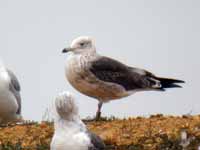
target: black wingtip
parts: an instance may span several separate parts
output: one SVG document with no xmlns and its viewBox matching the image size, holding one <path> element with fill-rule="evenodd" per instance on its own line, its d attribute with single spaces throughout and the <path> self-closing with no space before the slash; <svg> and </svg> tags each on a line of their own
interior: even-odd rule
<svg viewBox="0 0 200 150">
<path fill-rule="evenodd" d="M 171 84 L 166 87 L 164 88 L 181 88 L 183 87 L 177 84 Z"/>
<path fill-rule="evenodd" d="M 183 87 L 177 84 L 181 83 L 185 83 L 185 81 L 176 79 L 164 78 L 156 78 L 160 81 L 161 85 L 161 89 L 170 88 L 181 88 Z"/>
<path fill-rule="evenodd" d="M 184 83 L 186 82 L 182 80 L 172 79 L 171 80 L 175 82 L 173 83 Z"/>
</svg>

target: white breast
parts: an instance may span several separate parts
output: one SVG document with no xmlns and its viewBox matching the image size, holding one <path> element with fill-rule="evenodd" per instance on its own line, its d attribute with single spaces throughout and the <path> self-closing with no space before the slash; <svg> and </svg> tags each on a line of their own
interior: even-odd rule
<svg viewBox="0 0 200 150">
<path fill-rule="evenodd" d="M 96 78 L 88 69 L 89 66 L 91 61 L 96 58 L 92 57 L 94 56 L 90 56 L 84 55 L 86 56 L 75 55 L 71 55 L 66 62 L 66 69 L 65 67 L 66 76 L 71 85 L 80 92 L 88 96 L 90 96 L 101 100 L 105 102 L 109 101 L 110 100 L 118 99 L 129 95 L 123 87 L 117 84 L 101 81 Z"/>
<path fill-rule="evenodd" d="M 66 126 L 62 129 L 56 129 L 56 130 L 52 139 L 51 146 L 51 150 L 88 150 L 88 146 L 90 145 L 90 140 L 86 133 L 84 131 L 80 131 L 79 128 L 78 129 L 76 124 L 74 128 L 71 125 L 69 128 Z"/>
</svg>

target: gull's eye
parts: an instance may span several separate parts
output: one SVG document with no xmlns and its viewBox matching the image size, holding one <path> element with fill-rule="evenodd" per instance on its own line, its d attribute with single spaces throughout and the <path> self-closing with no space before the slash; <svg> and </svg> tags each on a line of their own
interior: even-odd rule
<svg viewBox="0 0 200 150">
<path fill-rule="evenodd" d="M 80 43 L 80 46 L 84 46 L 86 44 L 84 43 Z"/>
</svg>

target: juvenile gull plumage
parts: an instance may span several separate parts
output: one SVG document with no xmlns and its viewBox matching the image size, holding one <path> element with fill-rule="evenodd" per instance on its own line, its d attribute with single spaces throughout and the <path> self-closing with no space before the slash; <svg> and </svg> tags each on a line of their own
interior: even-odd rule
<svg viewBox="0 0 200 150">
<path fill-rule="evenodd" d="M 63 92 L 56 97 L 55 104 L 55 108 L 56 112 L 54 120 L 54 126 L 55 130 L 54 135 L 52 139 L 51 146 L 51 150 L 104 150 L 105 146 L 102 140 L 98 136 L 91 132 L 87 130 L 86 126 L 85 125 L 81 120 L 78 114 L 78 108 L 73 97 L 72 96 L 69 92 Z"/>
<path fill-rule="evenodd" d="M 100 118 L 102 104 L 111 100 L 119 99 L 130 95 L 136 92 L 141 91 L 148 91 L 150 90 L 163 91 L 166 89 L 164 88 L 182 87 L 174 83 L 184 83 L 184 81 L 175 79 L 164 78 L 158 77 L 151 73 L 143 69 L 136 68 L 128 66 L 116 60 L 103 56 L 99 55 L 96 51 L 95 43 L 93 38 L 85 36 L 82 36 L 72 41 L 70 48 L 65 48 L 62 53 L 71 52 L 66 62 L 66 69 L 65 67 L 66 76 L 71 85 L 79 91 L 84 94 L 88 96 L 93 97 L 99 100 L 98 109 L 96 115 L 96 119 Z"/>
<path fill-rule="evenodd" d="M 20 85 L 18 80 L 12 71 L 6 68 L 5 66 L 1 65 L 0 66 L 0 124 L 4 124 L 21 119 L 21 104 L 20 89 Z"/>
</svg>

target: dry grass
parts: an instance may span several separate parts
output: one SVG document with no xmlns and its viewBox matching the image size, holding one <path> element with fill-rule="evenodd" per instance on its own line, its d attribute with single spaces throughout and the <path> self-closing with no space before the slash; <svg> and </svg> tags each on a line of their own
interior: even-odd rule
<svg viewBox="0 0 200 150">
<path fill-rule="evenodd" d="M 149 118 L 136 117 L 138 118 L 131 118 L 122 120 L 118 119 L 113 119 L 96 122 L 94 121 L 85 121 L 89 129 L 99 135 L 105 142 L 109 149 L 122 150 L 182 150 L 184 146 L 186 150 L 197 150 L 200 143 L 200 115 L 194 116 L 188 116 L 178 117 L 168 116 L 156 115 Z M 15 125 L 13 126 L 0 128 L 0 142 L 1 146 L 0 149 L 11 150 L 29 149 L 34 150 L 48 150 L 51 139 L 53 132 L 53 125 L 49 123 L 31 123 L 33 124 L 19 125 Z M 186 134 L 187 138 L 183 139 Z"/>
</svg>

